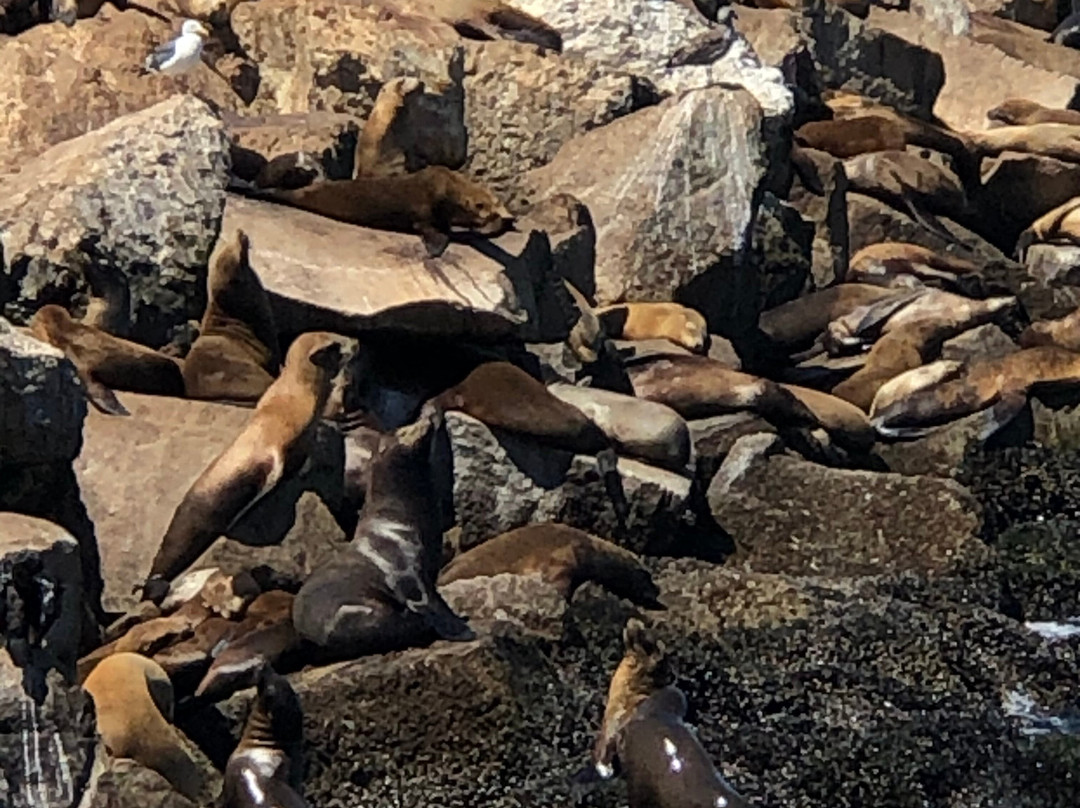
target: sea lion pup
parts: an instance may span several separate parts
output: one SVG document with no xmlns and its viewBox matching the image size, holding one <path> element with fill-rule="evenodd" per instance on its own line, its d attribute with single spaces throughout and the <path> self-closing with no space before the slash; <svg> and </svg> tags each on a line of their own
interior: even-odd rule
<svg viewBox="0 0 1080 808">
<path fill-rule="evenodd" d="M 443 410 L 458 410 L 492 427 L 533 437 L 554 447 L 581 454 L 595 454 L 609 447 L 610 441 L 601 428 L 578 408 L 557 398 L 540 382 L 523 370 L 508 362 L 495 361 L 479 364 L 463 381 L 431 399 L 431 404 Z"/>
<path fill-rule="evenodd" d="M 103 659 L 93 670 L 82 685 L 94 701 L 98 729 L 110 756 L 130 758 L 159 773 L 180 793 L 197 803 L 207 784 L 195 761 L 185 748 L 178 732 L 170 723 L 173 711 L 173 691 L 169 678 L 161 667 L 146 657 L 133 653 L 118 653 Z"/>
<path fill-rule="evenodd" d="M 604 330 L 609 337 L 616 339 L 631 340 L 666 339 L 694 353 L 703 354 L 708 351 L 709 333 L 705 318 L 697 310 L 672 302 L 636 302 L 613 304 L 596 309 L 596 314 Z"/>
<path fill-rule="evenodd" d="M 1022 349 L 1049 345 L 1055 345 L 1068 350 L 1080 352 L 1080 307 L 1069 314 L 1059 319 L 1032 322 L 1019 336 L 1018 343 Z"/>
<path fill-rule="evenodd" d="M 942 281 L 953 285 L 961 278 L 977 274 L 980 268 L 970 261 L 939 253 L 919 245 L 902 242 L 882 242 L 859 249 L 850 259 L 845 281 L 889 286 L 906 284 L 903 279 L 914 277 L 921 281 Z"/>
<path fill-rule="evenodd" d="M 1049 108 L 1028 99 L 1010 98 L 987 112 L 987 118 L 992 121 L 1014 126 L 1025 126 L 1043 123 L 1057 123 L 1080 126 L 1080 111 L 1068 109 L 1061 110 Z"/>
<path fill-rule="evenodd" d="M 593 768 L 602 779 L 613 777 L 617 762 L 627 782 L 630 808 L 747 808 L 748 804 L 719 773 L 695 734 L 685 722 L 687 703 L 683 693 L 670 683 L 671 675 L 666 664 L 664 646 L 649 637 L 641 620 L 629 619 L 623 633 L 625 654 L 611 679 L 602 727 L 593 750 Z"/>
<path fill-rule="evenodd" d="M 178 505 L 151 567 L 144 598 L 157 601 L 163 585 L 188 567 L 221 535 L 225 534 L 261 499 L 275 488 L 280 481 L 297 473 L 306 462 L 314 428 L 330 394 L 333 380 L 343 364 L 342 338 L 326 332 L 308 332 L 298 336 L 289 349 L 280 375 L 260 398 L 248 423 L 237 437 L 197 478 Z M 157 597 L 147 589 L 152 587 Z"/>
<path fill-rule="evenodd" d="M 222 808 L 304 808 L 307 804 L 300 795 L 302 768 L 301 748 L 303 733 L 303 716 L 300 702 L 288 681 L 267 665 L 262 667 L 257 680 L 257 689 L 238 745 L 225 766 Z"/>
<path fill-rule="evenodd" d="M 440 257 L 449 244 L 452 228 L 462 228 L 481 235 L 492 236 L 501 233 L 513 222 L 513 217 L 491 190 L 459 173 L 443 166 L 432 165 L 408 174 L 367 176 L 346 180 L 325 180 L 294 190 L 272 189 L 245 192 L 252 196 L 284 204 L 339 221 L 369 228 L 419 234 L 430 257 Z"/>
<path fill-rule="evenodd" d="M 1080 162 L 1080 127 L 1061 123 L 1041 123 L 1023 126 L 1006 126 L 967 134 L 977 157 L 995 156 L 1007 151 L 1026 153 L 1055 158 L 1067 162 Z"/>
<path fill-rule="evenodd" d="M 91 403 L 103 413 L 115 415 L 129 415 L 128 411 L 115 396 L 112 389 L 155 395 L 182 397 L 184 388 L 180 364 L 175 360 L 143 345 L 116 337 L 106 332 L 73 320 L 67 310 L 55 304 L 47 304 L 34 314 L 28 328 L 30 335 L 61 350 L 72 363 Z"/>
<path fill-rule="evenodd" d="M 780 347 L 787 349 L 794 349 L 810 343 L 822 333 L 830 322 L 845 315 L 859 307 L 878 301 L 896 297 L 900 292 L 876 285 L 856 283 L 842 283 L 809 294 L 762 312 L 758 323 L 761 331 Z"/>
<path fill-rule="evenodd" d="M 880 434 L 901 437 L 917 437 L 928 433 L 944 423 L 990 408 L 989 428 L 982 436 L 987 436 L 1006 424 L 1023 408 L 1032 389 L 1073 387 L 1080 384 L 1080 355 L 1053 345 L 1021 350 L 998 358 L 973 362 L 965 366 L 958 375 L 915 390 L 902 398 L 887 403 L 875 401 L 871 419 Z"/>
<path fill-rule="evenodd" d="M 609 437 L 620 454 L 639 458 L 663 467 L 675 470 L 685 469 L 691 458 L 692 446 L 689 429 L 685 421 L 676 411 L 662 404 L 599 388 L 592 388 L 556 382 L 547 386 L 547 390 L 553 395 L 578 409 L 594 422 Z"/>
<path fill-rule="evenodd" d="M 476 636 L 463 619 L 454 613 L 436 589 L 442 549 L 442 526 L 433 476 L 437 450 L 436 435 L 442 429 L 443 417 L 438 407 L 426 404 L 416 422 L 383 436 L 373 463 L 364 505 L 352 542 L 333 559 L 313 572 L 300 589 L 293 604 L 293 622 L 300 637 L 316 646 L 317 654 L 329 659 L 350 658 L 423 643 L 435 636 L 454 641 L 468 641 Z"/>
<path fill-rule="evenodd" d="M 1037 219 L 1019 235 L 1016 250 L 1021 260 L 1023 260 L 1029 247 L 1034 243 L 1044 243 L 1080 246 L 1080 195 L 1053 209 Z"/>
<path fill-rule="evenodd" d="M 754 411 L 778 426 L 816 426 L 817 422 L 812 412 L 791 392 L 775 382 L 731 369 L 713 359 L 692 355 L 670 355 L 649 358 L 640 362 L 628 362 L 627 371 L 637 397 L 667 405 L 688 420 L 747 410 Z"/>
<path fill-rule="evenodd" d="M 280 351 L 276 326 L 267 294 L 249 262 L 250 243 L 245 231 L 236 228 L 231 235 L 220 237 L 210 258 L 207 279 L 208 301 L 199 332 L 183 364 L 183 374 L 186 394 L 188 398 L 255 403 L 272 383 L 280 368 Z"/>
<path fill-rule="evenodd" d="M 616 595 L 645 608 L 653 609 L 664 608 L 659 599 L 659 589 L 637 555 L 608 541 L 567 525 L 552 523 L 538 523 L 524 526 L 499 535 L 453 558 L 440 572 L 437 583 L 442 586 L 455 581 L 507 573 L 523 575 L 539 573 L 543 580 L 552 585 L 569 601 L 577 589 L 587 581 L 594 581 Z"/>
</svg>

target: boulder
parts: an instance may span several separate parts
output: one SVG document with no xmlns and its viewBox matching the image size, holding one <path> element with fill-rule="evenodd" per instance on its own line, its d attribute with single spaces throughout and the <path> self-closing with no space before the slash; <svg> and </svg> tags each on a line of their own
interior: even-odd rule
<svg viewBox="0 0 1080 808">
<path fill-rule="evenodd" d="M 945 33 L 954 36 L 966 36 L 971 32 L 972 24 L 970 11 L 966 0 L 913 0 L 910 5 L 909 12 Z"/>
<path fill-rule="evenodd" d="M 229 195 L 222 229 L 242 228 L 251 240 L 251 263 L 271 297 L 280 331 L 329 330 L 348 334 L 389 327 L 421 335 L 451 337 L 514 337 L 545 341 L 565 338 L 572 322 L 570 309 L 550 299 L 562 282 L 551 274 L 551 250 L 545 234 L 510 232 L 493 241 L 477 241 L 472 244 L 451 243 L 440 259 L 429 259 L 419 236 L 360 228 L 282 205 Z M 541 301 L 550 317 L 540 320 Z"/>
<path fill-rule="evenodd" d="M 798 182 L 793 185 L 788 202 L 803 218 L 813 223 L 814 231 L 811 249 L 811 276 L 814 288 L 824 288 L 844 279 L 848 266 L 848 220 L 847 203 L 848 181 L 843 163 L 822 152 L 816 152 L 813 158 L 816 170 L 814 178 L 820 185 L 820 189 L 811 189 Z"/>
<path fill-rule="evenodd" d="M 635 551 L 662 554 L 677 543 L 680 531 L 689 531 L 694 522 L 689 478 L 622 457 L 617 462 L 622 493 L 610 493 L 599 470 L 596 458 L 543 446 L 523 436 L 492 430 L 481 422 L 457 411 L 447 412 L 446 422 L 452 450 L 454 511 L 461 530 L 454 552 L 464 551 L 509 530 L 534 522 L 557 521 L 614 541 Z M 619 530 L 614 497 L 624 498 L 628 512 L 625 530 Z"/>
<path fill-rule="evenodd" d="M 195 808 L 195 803 L 178 793 L 162 775 L 130 759 L 112 759 L 95 783 L 93 796 L 88 808 Z"/>
<path fill-rule="evenodd" d="M 125 611 L 138 601 L 133 588 L 144 581 L 177 505 L 206 466 L 232 442 L 251 416 L 252 409 L 213 403 L 123 393 L 119 396 L 132 415 L 121 418 L 94 412 L 87 418 L 83 449 L 74 466 L 86 507 L 97 529 L 105 588 L 105 608 L 110 611 Z M 340 435 L 327 426 L 319 430 L 312 468 L 300 477 L 281 484 L 274 494 L 263 499 L 226 536 L 218 539 L 191 567 L 221 566 L 230 573 L 265 563 L 286 574 L 303 578 L 347 537 L 326 509 L 338 510 L 342 501 L 343 449 Z M 229 546 L 233 540 L 245 547 Z"/>
<path fill-rule="evenodd" d="M 749 325 L 757 316 L 756 274 L 744 252 L 754 224 L 756 199 L 770 180 L 766 163 L 767 142 L 761 130 L 762 110 L 747 91 L 714 87 L 686 93 L 618 120 L 567 143 L 551 163 L 529 174 L 538 199 L 546 194 L 569 193 L 587 205 L 597 231 L 596 296 L 598 303 L 644 300 L 669 300 L 681 290 L 693 298 L 718 333 Z M 709 283 L 711 294 L 705 295 L 699 285 Z"/>
<path fill-rule="evenodd" d="M 321 176 L 327 179 L 350 179 L 354 174 L 355 152 L 360 126 L 354 117 L 344 113 L 323 113 L 259 116 L 224 116 L 230 142 L 231 170 L 240 179 L 263 186 L 282 187 L 289 178 L 288 172 L 306 169 L 313 176 Z"/>
<path fill-rule="evenodd" d="M 0 299 L 5 301 L 3 313 L 22 324 L 45 302 L 61 302 L 85 308 L 88 291 L 87 267 L 98 267 L 130 292 L 130 339 L 154 346 L 165 344 L 174 329 L 200 317 L 205 304 L 205 267 L 218 234 L 225 197 L 228 151 L 223 124 L 201 100 L 182 94 L 145 110 L 124 116 L 92 132 L 57 145 L 27 164 L 24 171 L 3 181 L 0 205 L 0 242 L 3 248 Z"/>
<path fill-rule="evenodd" d="M 754 261 L 757 265 L 760 288 L 758 300 L 759 312 L 798 298 L 811 279 L 812 257 L 816 228 L 813 222 L 805 219 L 795 207 L 779 199 L 772 192 L 766 191 L 763 195 L 753 226 L 751 248 Z"/>
<path fill-rule="evenodd" d="M 977 19 L 985 14 L 991 14 L 1001 18 L 1048 32 L 1054 29 L 1058 22 L 1058 0 L 966 0 L 972 11 L 972 17 Z"/>
<path fill-rule="evenodd" d="M 1019 346 L 996 324 L 990 323 L 970 329 L 947 341 L 942 345 L 941 358 L 947 360 L 968 361 L 999 358 L 1019 350 Z"/>
<path fill-rule="evenodd" d="M 1012 57 L 1035 67 L 1061 74 L 1080 78 L 1080 66 L 1076 65 L 1075 55 L 1072 49 L 1047 42 L 1046 31 L 1037 30 L 1020 23 L 981 13 L 972 14 L 971 38 L 978 42 L 992 45 Z"/>
</svg>

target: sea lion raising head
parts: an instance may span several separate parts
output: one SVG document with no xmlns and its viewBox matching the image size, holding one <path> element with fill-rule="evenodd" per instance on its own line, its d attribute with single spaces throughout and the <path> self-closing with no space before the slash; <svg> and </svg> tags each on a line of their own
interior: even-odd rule
<svg viewBox="0 0 1080 808">
<path fill-rule="evenodd" d="M 1067 109 L 1063 110 L 1049 108 L 1028 99 L 1010 98 L 988 111 L 986 116 L 990 120 L 1008 125 L 1021 126 L 1043 123 L 1058 123 L 1074 125 L 1080 125 L 1080 111 Z"/>
<path fill-rule="evenodd" d="M 113 393 L 113 389 L 149 394 L 183 397 L 184 387 L 180 364 L 176 360 L 148 347 L 112 335 L 100 329 L 74 321 L 66 310 L 59 305 L 48 304 L 37 311 L 29 323 L 29 334 L 61 350 L 74 366 L 90 402 L 102 412 L 117 415 L 129 414 Z"/>
<path fill-rule="evenodd" d="M 161 596 L 162 584 L 171 580 L 197 559 L 217 537 L 226 533 L 261 499 L 272 491 L 280 481 L 297 473 L 307 460 L 309 447 L 316 422 L 326 405 L 334 378 L 347 358 L 343 353 L 344 338 L 325 332 L 307 332 L 299 336 L 289 348 L 281 374 L 259 399 L 251 419 L 238 436 L 197 478 L 178 505 L 151 567 L 149 581 L 154 582 L 153 593 L 144 590 L 144 596 L 154 600 Z"/>
</svg>

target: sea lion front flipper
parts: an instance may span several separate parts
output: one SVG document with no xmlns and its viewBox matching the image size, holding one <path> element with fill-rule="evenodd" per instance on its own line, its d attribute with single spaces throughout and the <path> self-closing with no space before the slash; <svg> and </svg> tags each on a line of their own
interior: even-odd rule
<svg viewBox="0 0 1080 808">
<path fill-rule="evenodd" d="M 278 779 L 271 779 L 265 783 L 264 788 L 268 802 L 265 804 L 279 808 L 310 808 L 307 802 L 294 791 L 290 785 Z"/>
<path fill-rule="evenodd" d="M 438 634 L 441 638 L 449 641 L 464 642 L 470 641 L 476 638 L 475 632 L 471 629 L 465 619 L 456 614 L 437 591 L 433 591 L 432 595 L 421 601 L 406 601 L 407 607 L 423 618 L 430 628 Z"/>
<path fill-rule="evenodd" d="M 854 332 L 857 337 L 878 329 L 885 324 L 885 322 L 900 310 L 926 294 L 927 288 L 918 288 L 913 291 L 874 303 L 866 307 L 864 315 L 855 327 Z"/>
<path fill-rule="evenodd" d="M 87 376 L 80 375 L 86 389 L 86 395 L 91 404 L 100 411 L 108 415 L 123 416 L 130 416 L 130 412 L 123 405 L 112 390 L 103 384 Z"/>
<path fill-rule="evenodd" d="M 430 258 L 440 258 L 450 244 L 450 238 L 448 234 L 439 230 L 429 223 L 417 224 L 416 229 L 420 235 L 427 253 Z"/>
</svg>

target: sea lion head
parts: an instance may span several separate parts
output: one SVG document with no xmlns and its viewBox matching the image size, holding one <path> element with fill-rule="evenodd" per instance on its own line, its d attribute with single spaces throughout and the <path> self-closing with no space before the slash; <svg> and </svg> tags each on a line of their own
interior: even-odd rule
<svg viewBox="0 0 1080 808">
<path fill-rule="evenodd" d="M 353 353 L 350 339 L 333 333 L 313 331 L 304 333 L 297 337 L 290 346 L 286 356 L 285 365 L 294 366 L 306 362 L 331 375 L 336 374 Z"/>
<path fill-rule="evenodd" d="M 265 664 L 259 673 L 256 685 L 258 702 L 268 721 L 271 737 L 280 742 L 298 741 L 301 736 L 303 719 L 301 704 L 295 692 L 286 678 L 275 671 L 271 665 Z"/>
<path fill-rule="evenodd" d="M 1009 125 L 1023 125 L 1028 122 L 1029 117 L 1040 110 L 1040 105 L 1027 99 L 1010 98 L 988 111 L 986 115 L 989 120 Z"/>
<path fill-rule="evenodd" d="M 695 353 L 703 354 L 708 351 L 710 340 L 707 323 L 703 315 L 693 309 L 688 308 L 682 336 L 682 346 Z"/>
<path fill-rule="evenodd" d="M 514 218 L 499 199 L 487 188 L 464 177 L 458 176 L 449 199 L 448 221 L 451 226 L 462 227 L 483 235 L 496 235 L 502 232 L 513 222 Z"/>
<path fill-rule="evenodd" d="M 67 310 L 57 304 L 47 304 L 38 310 L 34 315 L 29 325 L 29 331 L 34 337 L 53 344 L 56 339 L 68 329 L 74 321 Z"/>
</svg>

